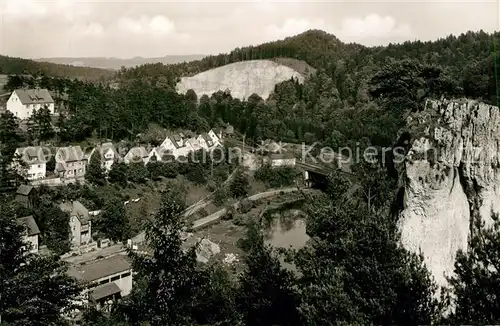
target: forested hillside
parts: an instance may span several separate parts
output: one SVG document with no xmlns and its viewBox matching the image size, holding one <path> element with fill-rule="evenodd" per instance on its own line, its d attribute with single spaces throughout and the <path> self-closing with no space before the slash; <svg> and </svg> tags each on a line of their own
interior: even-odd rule
<svg viewBox="0 0 500 326">
<path fill-rule="evenodd" d="M 94 131 L 116 139 L 133 137 L 144 131 L 151 122 L 160 123 L 163 127 L 185 128 L 197 130 L 229 123 L 250 140 L 273 138 L 289 141 L 321 142 L 334 147 L 360 142 L 364 144 L 391 145 L 402 124 L 405 113 L 418 108 L 425 98 L 449 95 L 481 99 L 496 104 L 495 51 L 494 43 L 499 34 L 491 35 L 481 32 L 472 32 L 431 42 L 411 42 L 383 47 L 369 48 L 354 44 L 344 44 L 333 36 L 321 31 L 309 31 L 302 34 L 279 41 L 234 50 L 230 53 L 208 57 L 198 61 L 174 65 L 147 65 L 120 71 L 117 76 L 123 81 L 118 91 L 105 86 L 59 79 L 44 78 L 40 86 L 68 94 L 65 103 L 67 119 L 61 121 L 69 139 L 87 137 Z M 176 94 L 174 86 L 180 77 L 197 73 L 232 62 L 261 58 L 282 58 L 286 57 L 291 65 L 305 62 L 317 70 L 301 84 L 291 80 L 277 85 L 273 94 L 266 101 L 255 95 L 243 102 L 222 91 L 200 98 L 192 92 L 183 95 Z M 35 82 L 13 80 L 7 87 L 12 88 Z"/>
<path fill-rule="evenodd" d="M 85 67 L 77 67 L 69 65 L 49 63 L 50 62 L 39 62 L 27 59 L 4 56 L 0 55 L 0 74 L 11 75 L 20 75 L 18 74 L 34 75 L 41 74 L 53 77 L 68 78 L 72 79 L 75 78 L 91 81 L 97 81 L 107 79 L 114 75 L 113 71 L 109 70 Z"/>
</svg>

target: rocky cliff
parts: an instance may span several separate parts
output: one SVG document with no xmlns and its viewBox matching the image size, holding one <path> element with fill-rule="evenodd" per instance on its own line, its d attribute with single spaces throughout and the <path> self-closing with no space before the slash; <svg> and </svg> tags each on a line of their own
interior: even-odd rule
<svg viewBox="0 0 500 326">
<path fill-rule="evenodd" d="M 203 72 L 191 77 L 182 77 L 181 80 L 177 85 L 177 91 L 183 93 L 192 88 L 200 98 L 204 94 L 210 96 L 219 90 L 223 91 L 229 89 L 233 98 L 246 99 L 254 93 L 258 94 L 262 98 L 266 99 L 274 89 L 275 85 L 293 77 L 303 82 L 304 78 L 300 73 L 291 68 L 273 61 L 267 60 L 253 60 L 247 61 L 237 62 Z"/>
<path fill-rule="evenodd" d="M 413 140 L 404 164 L 404 205 L 398 221 L 403 245 L 408 249 L 415 252 L 422 251 L 427 265 L 439 285 L 446 285 L 445 275 L 451 275 L 457 249 L 466 250 L 472 217 L 479 216 L 485 220 L 487 224 L 491 222 L 491 212 L 500 212 L 500 110 L 496 107 L 469 100 L 427 101 L 424 110 L 411 116 L 408 121 Z"/>
</svg>

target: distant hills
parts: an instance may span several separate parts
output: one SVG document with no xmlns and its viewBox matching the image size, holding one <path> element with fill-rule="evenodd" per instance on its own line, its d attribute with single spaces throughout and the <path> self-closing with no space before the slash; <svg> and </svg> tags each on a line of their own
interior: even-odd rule
<svg viewBox="0 0 500 326">
<path fill-rule="evenodd" d="M 33 61 L 42 62 L 48 62 L 58 64 L 69 65 L 81 67 L 88 67 L 104 69 L 118 70 L 122 67 L 130 68 L 141 65 L 158 63 L 165 64 L 174 64 L 199 60 L 205 57 L 205 55 L 192 54 L 194 55 L 169 55 L 162 57 L 150 58 L 136 57 L 128 59 L 99 57 L 66 57 L 44 58 L 36 59 Z"/>
<path fill-rule="evenodd" d="M 58 64 L 47 62 L 38 62 L 33 60 L 0 55 L 0 75 L 23 74 L 29 74 L 34 75 L 38 73 L 42 73 L 48 76 L 66 78 L 75 78 L 90 81 L 106 80 L 114 77 L 115 71 L 107 69 L 103 69 L 87 67 L 80 67 L 64 64 Z"/>
</svg>

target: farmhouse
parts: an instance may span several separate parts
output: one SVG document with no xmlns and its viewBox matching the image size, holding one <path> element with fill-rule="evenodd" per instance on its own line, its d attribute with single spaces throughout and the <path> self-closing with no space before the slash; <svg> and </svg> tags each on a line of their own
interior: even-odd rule
<svg viewBox="0 0 500 326">
<path fill-rule="evenodd" d="M 42 179 L 46 177 L 46 161 L 45 156 L 41 147 L 37 146 L 35 147 L 24 147 L 16 149 L 15 156 L 19 157 L 22 162 L 26 165 L 26 178 L 29 180 L 33 180 Z M 19 171 L 24 172 L 24 167 L 18 162 L 13 162 L 13 166 Z"/>
<path fill-rule="evenodd" d="M 27 119 L 32 116 L 33 112 L 39 110 L 44 107 L 48 108 L 51 114 L 54 114 L 55 110 L 54 105 L 54 101 L 52 97 L 47 89 L 29 89 L 25 90 L 21 89 L 18 89 L 13 91 L 11 95 L 6 104 L 6 109 L 14 114 L 18 118 L 23 120 Z"/>
</svg>

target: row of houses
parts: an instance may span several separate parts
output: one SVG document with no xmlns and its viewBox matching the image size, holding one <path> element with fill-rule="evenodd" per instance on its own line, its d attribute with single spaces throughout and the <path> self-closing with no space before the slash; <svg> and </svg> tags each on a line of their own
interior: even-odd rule
<svg viewBox="0 0 500 326">
<path fill-rule="evenodd" d="M 37 180 L 47 178 L 47 172 L 52 172 L 58 177 L 64 180 L 83 178 L 86 172 L 86 168 L 90 162 L 91 157 L 96 153 L 100 155 L 102 168 L 106 171 L 110 171 L 114 163 L 123 162 L 126 164 L 142 162 L 144 164 L 148 164 L 153 158 L 157 161 L 163 161 L 168 155 L 177 159 L 182 156 L 188 156 L 189 153 L 201 150 L 210 151 L 217 147 L 222 145 L 224 135 L 222 130 L 212 129 L 207 133 L 203 133 L 197 136 L 188 138 L 182 134 L 169 134 L 158 147 L 148 148 L 142 146 L 134 147 L 126 151 L 124 156 L 122 148 L 118 149 L 110 142 L 101 144 L 101 145 L 88 151 L 84 151 L 80 146 L 70 146 L 57 148 L 54 153 L 49 149 L 38 146 L 17 148 L 15 154 L 24 162 L 26 169 L 26 178 L 29 180 Z M 55 155 L 55 167 L 54 171 L 47 171 L 47 163 L 51 155 Z M 20 170 L 20 165 L 15 166 Z"/>
</svg>

